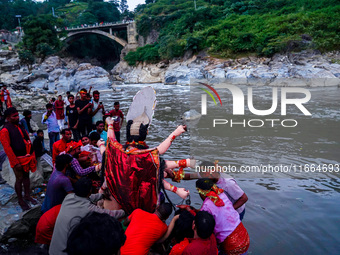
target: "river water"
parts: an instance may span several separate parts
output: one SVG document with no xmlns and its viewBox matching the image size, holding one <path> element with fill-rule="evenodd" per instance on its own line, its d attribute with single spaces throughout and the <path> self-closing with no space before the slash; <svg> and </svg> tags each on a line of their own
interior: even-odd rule
<svg viewBox="0 0 340 255">
<path fill-rule="evenodd" d="M 176 139 L 164 156 L 165 159 L 175 160 L 197 155 L 212 162 L 216 159 L 223 165 L 230 165 L 238 169 L 242 166 L 280 165 L 295 168 L 296 171 L 284 172 L 249 173 L 239 172 L 230 173 L 246 193 L 249 199 L 246 205 L 246 213 L 243 222 L 249 233 L 251 241 L 249 254 L 340 254 L 340 178 L 335 164 L 339 164 L 340 151 L 340 88 L 314 88 L 310 90 L 312 97 L 306 106 L 313 115 L 307 116 L 290 107 L 287 116 L 281 116 L 279 109 L 270 118 L 285 119 L 294 119 L 299 122 L 296 127 L 284 128 L 279 125 L 259 128 L 222 125 L 215 129 L 211 129 L 212 113 L 202 117 L 194 123 L 189 123 L 189 131 Z M 190 101 L 190 94 L 195 93 L 187 86 L 152 84 L 157 93 L 157 105 L 147 139 L 149 147 L 158 146 L 178 125 L 183 123 L 181 116 L 192 108 L 200 113 L 200 101 Z M 143 85 L 127 85 L 117 86 L 117 91 L 101 93 L 101 98 L 107 110 L 112 110 L 114 101 L 118 101 L 125 116 L 133 97 L 145 84 Z M 271 88 L 262 87 L 254 89 L 254 104 L 263 109 L 269 109 L 271 104 Z M 220 118 L 231 120 L 231 104 L 225 108 L 217 108 L 208 96 L 208 110 Z M 195 181 L 183 181 L 176 186 L 190 189 L 192 205 L 199 208 L 202 203 L 195 189 Z M 174 203 L 180 203 L 181 199 L 172 194 L 168 194 Z M 255 117 L 248 114 L 248 116 L 238 116 L 235 120 L 239 121 Z M 221 91 L 221 98 L 227 98 L 226 91 Z M 125 141 L 125 132 L 122 132 L 121 141 Z M 256 119 L 266 119 L 257 115 Z M 323 164 L 327 167 L 322 171 Z M 246 92 L 246 87 L 241 88 Z M 319 165 L 321 170 L 316 170 Z"/>
</svg>

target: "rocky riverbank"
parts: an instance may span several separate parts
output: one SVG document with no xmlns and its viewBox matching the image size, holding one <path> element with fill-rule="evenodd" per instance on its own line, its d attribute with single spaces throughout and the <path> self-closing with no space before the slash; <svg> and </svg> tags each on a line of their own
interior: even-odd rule
<svg viewBox="0 0 340 255">
<path fill-rule="evenodd" d="M 49 99 L 57 94 L 69 91 L 77 91 L 81 88 L 88 88 L 91 86 L 98 90 L 107 89 L 111 87 L 110 74 L 105 70 L 98 66 L 94 66 L 89 63 L 79 63 L 73 59 L 65 58 L 63 59 L 57 56 L 53 56 L 49 57 L 40 64 L 34 64 L 32 70 L 28 70 L 28 66 L 21 66 L 17 53 L 12 51 L 0 51 L 0 82 L 7 85 L 11 94 L 13 104 L 17 106 L 19 110 L 30 108 L 32 110 L 39 110 L 44 108 Z"/>
<path fill-rule="evenodd" d="M 197 55 L 171 61 L 163 61 L 157 64 L 148 64 L 142 63 L 134 67 L 129 65 L 123 60 L 109 72 L 98 66 L 87 63 L 81 63 L 73 59 L 54 56 L 49 57 L 40 64 L 35 64 L 30 72 L 26 66 L 21 66 L 17 53 L 13 51 L 0 51 L 0 81 L 8 86 L 12 95 L 13 103 L 21 110 L 28 108 L 32 110 L 42 110 L 50 98 L 66 91 L 77 91 L 81 88 L 88 88 L 92 86 L 98 90 L 105 90 L 116 84 L 123 83 L 129 84 L 156 83 L 188 85 L 192 79 L 222 79 L 232 84 L 262 85 L 277 86 L 340 86 L 340 52 L 331 52 L 323 54 L 312 51 L 305 51 L 297 53 L 291 53 L 284 55 L 276 54 L 272 58 L 256 57 L 251 56 L 235 59 L 216 59 L 203 52 Z"/>
<path fill-rule="evenodd" d="M 286 82 L 287 78 L 305 81 L 299 81 L 298 86 L 340 86 L 340 56 L 339 52 L 332 52 L 324 54 L 311 51 L 306 51 L 298 53 L 291 53 L 284 55 L 276 54 L 271 58 L 247 57 L 236 59 L 216 59 L 202 53 L 187 59 L 182 60 L 166 61 L 156 64 L 140 64 L 135 67 L 128 66 L 126 62 L 122 61 L 111 71 L 115 80 L 123 81 L 126 83 L 150 83 L 181 84 L 186 85 L 190 83 L 190 79 L 224 79 L 231 83 L 236 84 L 280 86 L 289 86 Z"/>
</svg>

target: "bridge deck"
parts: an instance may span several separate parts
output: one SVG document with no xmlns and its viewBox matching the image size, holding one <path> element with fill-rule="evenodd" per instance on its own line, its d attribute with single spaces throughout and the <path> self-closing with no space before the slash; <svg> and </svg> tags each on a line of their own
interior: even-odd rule
<svg viewBox="0 0 340 255">
<path fill-rule="evenodd" d="M 99 23 L 97 24 L 86 25 L 86 28 L 85 26 L 81 27 L 82 26 L 74 27 L 70 27 L 72 28 L 67 27 L 66 26 L 65 31 L 71 32 L 78 31 L 91 30 L 95 29 L 108 28 L 112 28 L 119 29 L 126 28 L 129 24 L 135 22 L 133 21 L 128 21 L 126 22 L 119 22 L 109 23 L 105 23 L 101 25 Z M 61 29 L 57 29 L 58 33 L 59 32 L 63 31 Z"/>
</svg>

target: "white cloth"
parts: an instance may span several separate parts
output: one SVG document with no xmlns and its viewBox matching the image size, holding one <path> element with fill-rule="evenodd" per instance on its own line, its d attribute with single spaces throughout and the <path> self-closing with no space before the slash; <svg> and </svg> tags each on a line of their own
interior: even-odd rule
<svg viewBox="0 0 340 255">
<path fill-rule="evenodd" d="M 218 187 L 223 189 L 230 200 L 233 204 L 244 194 L 244 192 L 239 186 L 234 178 L 225 178 L 222 173 L 217 183 L 216 184 Z M 235 210 L 240 214 L 245 208 L 245 204 L 242 205 L 242 206 Z"/>
<path fill-rule="evenodd" d="M 97 121 L 103 121 L 103 109 L 100 109 L 92 118 L 92 124 L 96 124 Z M 93 103 L 92 101 L 93 105 L 92 112 L 94 112 L 97 108 L 99 104 L 99 100 L 97 104 L 93 99 Z"/>
<path fill-rule="evenodd" d="M 64 100 L 65 107 L 71 104 L 70 103 L 68 100 L 68 97 L 65 97 Z"/>
</svg>

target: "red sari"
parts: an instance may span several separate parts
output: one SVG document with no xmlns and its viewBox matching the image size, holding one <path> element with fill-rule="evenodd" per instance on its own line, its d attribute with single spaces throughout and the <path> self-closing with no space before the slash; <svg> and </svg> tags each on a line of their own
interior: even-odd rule
<svg viewBox="0 0 340 255">
<path fill-rule="evenodd" d="M 133 210 L 139 208 L 151 213 L 155 211 L 158 199 L 160 162 L 158 149 L 150 149 L 140 150 L 134 147 L 130 147 L 125 150 L 121 144 L 108 138 L 106 154 L 107 159 L 106 172 L 106 179 L 108 188 L 113 196 L 127 214 L 131 214 Z"/>
</svg>

